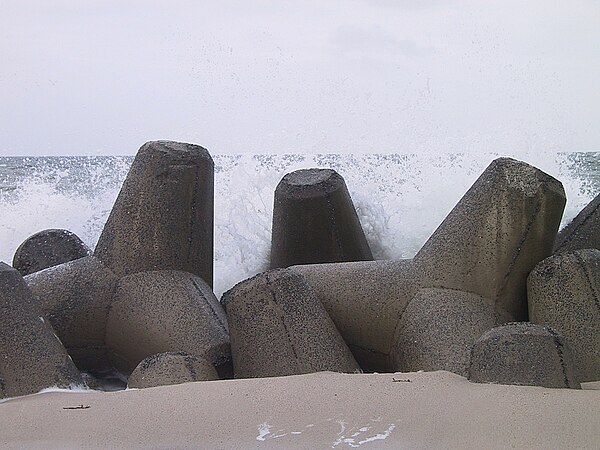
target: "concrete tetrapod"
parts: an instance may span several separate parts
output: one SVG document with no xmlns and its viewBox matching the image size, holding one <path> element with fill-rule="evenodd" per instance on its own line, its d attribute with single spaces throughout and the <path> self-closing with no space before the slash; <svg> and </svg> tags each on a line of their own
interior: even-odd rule
<svg viewBox="0 0 600 450">
<path fill-rule="evenodd" d="M 580 212 L 567 226 L 560 231 L 556 238 L 555 245 L 555 252 L 566 252 L 589 248 L 594 248 L 600 250 L 600 193 L 584 208 Z"/>
<path fill-rule="evenodd" d="M 208 285 L 200 278 L 190 273 L 179 271 L 150 271 L 133 274 L 120 279 L 115 294 L 108 316 L 106 330 L 106 341 L 109 357 L 117 369 L 126 374 L 130 374 L 141 361 L 151 355 L 167 352 L 185 352 L 193 356 L 204 358 L 215 367 L 221 377 L 231 376 L 231 359 L 229 333 L 225 312 Z"/>
<path fill-rule="evenodd" d="M 226 310 L 230 327 L 234 373 L 236 378 L 281 376 L 301 374 L 322 371 L 355 372 L 360 370 L 351 353 L 310 286 L 302 276 L 288 269 L 276 269 L 258 275 L 238 284 L 224 294 L 222 300 Z"/>
<path fill-rule="evenodd" d="M 137 153 L 95 249 L 95 255 L 119 277 L 139 272 L 154 270 L 181 270 L 196 274 L 212 287 L 213 279 L 214 164 L 208 150 L 196 145 L 166 141 L 156 141 L 144 144 Z"/>
<path fill-rule="evenodd" d="M 538 386 L 550 388 L 580 388 L 580 384 L 576 380 L 571 352 L 563 336 L 551 328 L 526 322 L 520 322 L 503 325 L 490 330 L 482 335 L 473 346 L 469 371 L 469 380 L 474 382 Z"/>
<path fill-rule="evenodd" d="M 420 289 L 404 311 L 398 325 L 391 355 L 392 366 L 396 371 L 411 372 L 421 370 L 429 371 L 446 370 L 467 377 L 469 367 L 472 347 L 475 342 L 486 331 L 508 321 L 509 317 L 502 317 L 496 312 L 492 301 L 470 293 L 448 289 L 432 288 Z"/>
<path fill-rule="evenodd" d="M 167 385 L 179 384 L 189 382 L 218 380 L 219 377 L 213 365 L 201 358 L 195 357 L 184 352 L 167 352 L 149 356 L 140 362 L 129 377 L 128 382 L 128 388 L 146 388 Z"/>
<path fill-rule="evenodd" d="M 530 274 L 528 281 L 529 311 L 532 322 L 550 326 L 565 336 L 573 354 L 577 381 L 600 381 L 600 251 L 595 249 L 587 249 L 573 252 L 558 253 L 540 262 Z"/>
<path fill-rule="evenodd" d="M 316 263 L 373 260 L 373 257 L 344 180 L 336 171 L 328 169 L 301 169 L 285 175 L 276 188 L 274 198 L 271 252 L 271 268 L 287 267 L 292 265 Z"/>
<path fill-rule="evenodd" d="M 509 321 L 527 319 L 526 276 L 536 263 L 551 254 L 554 237 L 559 226 L 565 202 L 564 191 L 560 182 L 526 163 L 504 158 L 493 161 L 433 234 L 413 260 L 346 263 L 294 266 L 293 270 L 305 276 L 364 370 L 384 371 L 399 370 L 390 363 L 389 356 L 393 346 L 395 330 L 404 309 L 419 289 L 429 287 L 469 292 L 492 301 L 498 315 Z"/>
<path fill-rule="evenodd" d="M 552 253 L 554 240 L 560 224 L 566 200 L 562 184 L 551 176 L 526 163 L 507 158 L 499 158 L 491 163 L 436 230 L 414 258 L 425 279 L 425 286 L 448 288 L 471 292 L 492 300 L 498 309 L 507 312 L 517 321 L 527 321 L 526 279 L 529 273 L 537 263 Z"/>
<path fill-rule="evenodd" d="M 43 317 L 39 306 L 17 270 L 0 261 L 0 394 L 9 397 L 31 394 L 50 387 L 58 387 L 67 388 L 75 386 L 84 386 L 81 376 L 62 344 Z"/>
<path fill-rule="evenodd" d="M 17 249 L 13 258 L 13 267 L 17 269 L 23 276 L 54 266 L 90 255 L 91 251 L 83 242 L 80 238 L 70 231 L 61 229 L 49 229 L 38 232 L 26 239 Z"/>
<path fill-rule="evenodd" d="M 414 270 L 412 259 L 398 261 L 378 261 L 294 266 L 289 269 L 302 274 L 311 286 L 363 370 L 368 371 L 386 372 L 391 370 L 389 359 L 396 327 L 405 307 L 419 288 L 418 274 Z"/>
<path fill-rule="evenodd" d="M 93 256 L 89 256 L 41 271 L 25 277 L 25 281 L 38 300 L 44 314 L 65 346 L 79 369 L 96 371 L 106 369 L 110 366 L 106 353 L 105 335 L 108 314 L 118 279 L 103 263 Z"/>
</svg>

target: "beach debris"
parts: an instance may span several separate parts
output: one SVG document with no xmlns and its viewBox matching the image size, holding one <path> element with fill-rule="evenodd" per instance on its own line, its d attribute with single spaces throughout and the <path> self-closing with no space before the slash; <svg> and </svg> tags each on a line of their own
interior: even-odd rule
<svg viewBox="0 0 600 450">
<path fill-rule="evenodd" d="M 491 383 L 539 386 L 550 388 L 580 388 L 580 383 L 576 380 L 572 355 L 564 337 L 550 327 L 533 324 L 529 322 L 517 322 L 503 325 L 492 329 L 483 334 L 473 346 L 468 377 L 470 381 L 481 383 Z"/>
<path fill-rule="evenodd" d="M 372 260 L 373 257 L 343 177 L 332 169 L 300 169 L 286 174 L 278 184 L 274 196 L 274 200 L 271 247 L 271 268 L 280 268 L 300 264 L 323 263 Z"/>
<path fill-rule="evenodd" d="M 530 320 L 535 323 L 552 327 L 564 336 L 572 352 L 575 368 L 575 377 L 580 382 L 595 381 L 600 380 L 600 249 L 585 249 L 572 252 L 558 253 L 540 262 L 529 275 L 528 288 Z"/>
<path fill-rule="evenodd" d="M 63 345 L 54 333 L 49 323 L 40 319 L 42 315 L 41 309 L 18 271 L 0 261 L 0 395 L 10 397 L 36 393 L 43 389 L 51 387 L 69 388 L 73 386 L 84 386 L 81 376 Z"/>
<path fill-rule="evenodd" d="M 34 234 L 25 240 L 17 249 L 14 255 L 12 265 L 24 276 L 54 266 L 91 255 L 92 251 L 88 248 L 78 236 L 68 230 L 60 229 L 47 229 Z"/>
<path fill-rule="evenodd" d="M 216 380 L 220 379 L 213 365 L 204 359 L 193 356 L 184 352 L 166 352 L 147 357 L 139 363 L 128 379 L 128 388 L 146 388 L 158 386 L 180 384 L 188 382 L 207 381 Z"/>
<path fill-rule="evenodd" d="M 275 269 L 263 273 L 240 283 L 223 295 L 222 301 L 227 313 L 230 330 L 234 371 L 236 378 L 292 375 L 322 371 L 356 372 L 360 369 L 332 321 L 303 276 L 288 269 Z"/>
<path fill-rule="evenodd" d="M 89 405 L 85 405 L 81 404 L 83 405 L 71 406 L 64 407 L 61 409 L 70 410 L 82 410 L 91 408 L 91 406 Z"/>
</svg>

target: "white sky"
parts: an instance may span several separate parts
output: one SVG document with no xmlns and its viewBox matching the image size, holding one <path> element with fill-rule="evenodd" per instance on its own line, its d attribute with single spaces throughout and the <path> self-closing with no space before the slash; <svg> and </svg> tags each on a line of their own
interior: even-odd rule
<svg viewBox="0 0 600 450">
<path fill-rule="evenodd" d="M 529 151 L 600 151 L 600 2 L 596 0 L 491 0 L 413 0 L 274 0 L 162 1 L 122 0 L 0 0 L 0 155 L 132 154 L 147 140 L 168 139 L 199 143 L 214 153 L 352 152 Z"/>
</svg>

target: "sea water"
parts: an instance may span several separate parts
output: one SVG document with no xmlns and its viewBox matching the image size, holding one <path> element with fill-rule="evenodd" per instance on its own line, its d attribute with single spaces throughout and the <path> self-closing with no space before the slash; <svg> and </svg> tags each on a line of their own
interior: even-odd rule
<svg viewBox="0 0 600 450">
<path fill-rule="evenodd" d="M 434 155 L 381 153 L 377 154 L 358 154 L 212 155 L 215 162 L 215 203 L 214 280 L 215 292 L 218 297 L 237 282 L 268 268 L 274 189 L 283 175 L 296 169 L 314 167 L 331 168 L 339 172 L 345 179 L 375 259 L 395 259 L 412 257 L 485 168 L 499 154 L 438 154 Z M 14 252 L 23 240 L 32 234 L 47 228 L 65 228 L 75 233 L 93 249 L 132 161 L 133 156 L 70 156 L 66 157 L 0 157 L 0 260 L 11 263 Z M 563 226 L 600 191 L 600 151 L 586 153 L 522 154 L 517 157 L 538 167 L 562 181 L 568 197 Z"/>
</svg>

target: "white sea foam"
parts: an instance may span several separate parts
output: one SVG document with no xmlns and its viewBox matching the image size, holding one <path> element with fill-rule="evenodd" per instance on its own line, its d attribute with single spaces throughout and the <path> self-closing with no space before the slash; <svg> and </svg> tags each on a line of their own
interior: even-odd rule
<svg viewBox="0 0 600 450">
<path fill-rule="evenodd" d="M 49 393 L 70 393 L 77 394 L 86 393 L 90 393 L 97 392 L 83 385 L 73 384 L 72 386 L 66 387 L 51 386 L 43 389 L 35 393 L 26 395 L 27 397 L 37 395 Z M 0 403 L 11 401 L 11 400 L 23 397 L 22 395 L 18 397 L 10 397 L 0 398 Z"/>
<path fill-rule="evenodd" d="M 261 441 L 265 441 L 267 437 L 270 433 L 271 426 L 265 422 L 265 423 L 260 424 L 258 427 L 258 435 L 255 440 Z"/>
<path fill-rule="evenodd" d="M 273 193 L 283 174 L 299 168 L 316 167 L 329 167 L 338 171 L 345 179 L 375 257 L 379 259 L 411 258 L 488 164 L 499 155 L 466 153 L 449 155 L 376 154 L 342 155 L 215 155 L 215 292 L 217 296 L 238 282 L 267 268 L 269 257 Z M 129 157 L 86 168 L 86 179 L 73 181 L 71 172 L 65 169 L 53 169 L 52 176 L 46 176 L 39 167 L 37 173 L 22 180 L 14 190 L 0 193 L 0 260 L 10 263 L 14 252 L 20 243 L 31 234 L 47 228 L 65 228 L 71 230 L 93 248 L 111 209 L 130 162 Z M 526 154 L 511 155 L 531 163 L 561 180 L 565 187 L 569 200 L 563 223 L 571 219 L 590 199 L 593 191 L 581 189 L 585 182 L 572 172 L 563 155 Z"/>
</svg>

